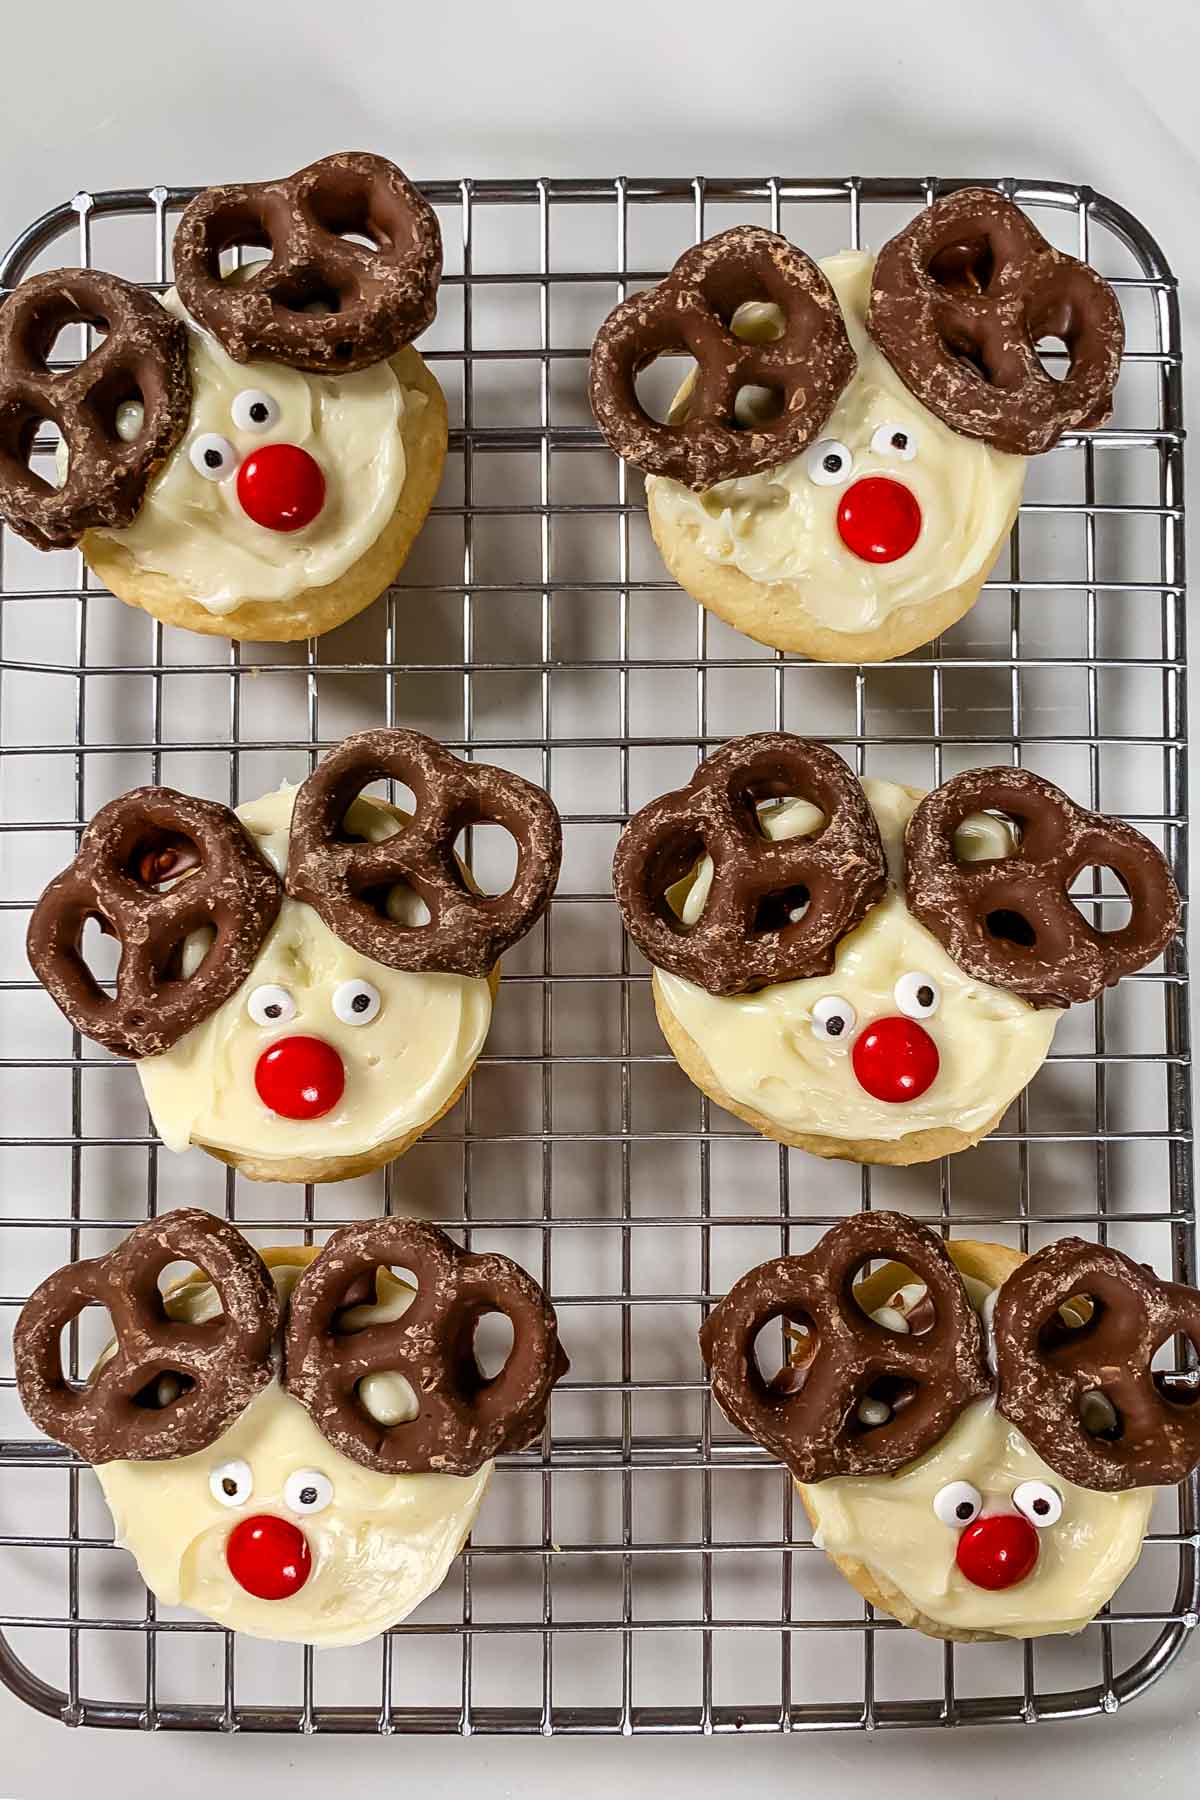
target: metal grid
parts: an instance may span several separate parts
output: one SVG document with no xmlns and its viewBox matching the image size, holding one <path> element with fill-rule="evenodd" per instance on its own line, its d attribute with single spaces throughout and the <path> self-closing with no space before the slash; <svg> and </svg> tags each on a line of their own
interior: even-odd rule
<svg viewBox="0 0 1200 1800">
<path fill-rule="evenodd" d="M 397 589 L 354 623 L 309 646 L 228 646 L 170 630 L 100 594 L 75 555 L 36 556 L 8 534 L 0 588 L 2 1079 L 0 1305 L 7 1317 L 63 1254 L 95 1254 L 156 1208 L 197 1202 L 225 1212 L 260 1242 L 304 1240 L 387 1205 L 518 1255 L 553 1290 L 573 1364 L 542 1448 L 503 1461 L 468 1552 L 416 1618 L 361 1650 L 320 1654 L 257 1644 L 154 1604 L 118 1552 L 91 1476 L 62 1450 L 31 1438 L 13 1392 L 8 1331 L 0 1335 L 0 1676 L 17 1696 L 73 1724 L 233 1730 L 591 1733 L 767 1731 L 1030 1720 L 1118 1709 L 1172 1663 L 1200 1610 L 1196 1483 L 1159 1508 L 1141 1565 L 1103 1620 L 1076 1639 L 961 1649 L 933 1644 L 871 1613 L 812 1546 L 786 1477 L 711 1408 L 694 1334 L 710 1300 L 761 1256 L 802 1248 L 846 1210 L 880 1203 L 1027 1247 L 1069 1228 L 1098 1234 L 1191 1278 L 1194 1246 L 1186 963 L 1183 950 L 1062 1023 L 1053 1057 L 993 1137 L 967 1156 L 906 1171 L 832 1165 L 765 1143 L 699 1097 L 667 1057 L 653 1024 L 645 967 L 624 941 L 607 891 L 607 858 L 625 815 L 728 734 L 769 724 L 824 735 L 866 770 L 926 784 L 979 760 L 1023 760 L 1145 827 L 1186 871 L 1186 699 L 1180 337 L 1175 283 L 1157 246 L 1132 216 L 1084 187 L 1001 182 L 1051 236 L 1114 278 L 1130 328 L 1116 419 L 1035 463 L 1010 551 L 972 614 L 930 650 L 888 667 L 813 665 L 765 652 L 702 614 L 666 580 L 649 542 L 641 495 L 593 431 L 584 399 L 587 346 L 613 299 L 660 274 L 690 239 L 753 217 L 818 253 L 879 241 L 949 184 L 928 180 L 603 180 L 429 183 L 449 247 L 440 319 L 422 347 L 447 389 L 454 429 L 442 496 Z M 174 1160 L 155 1144 L 132 1073 L 73 1035 L 30 979 L 21 948 L 28 906 L 98 804 L 133 782 L 160 779 L 237 801 L 302 772 L 350 728 L 409 721 L 542 780 L 565 813 L 563 888 L 540 931 L 509 957 L 491 1038 L 464 1105 L 385 1175 L 331 1189 L 252 1188 L 198 1153 Z M 79 260 L 164 284 L 172 220 L 191 191 L 158 188 L 79 196 L 28 228 L 0 266 L 4 288 L 39 267 Z M 1118 897 L 1093 887 L 1083 904 L 1111 909 Z"/>
</svg>

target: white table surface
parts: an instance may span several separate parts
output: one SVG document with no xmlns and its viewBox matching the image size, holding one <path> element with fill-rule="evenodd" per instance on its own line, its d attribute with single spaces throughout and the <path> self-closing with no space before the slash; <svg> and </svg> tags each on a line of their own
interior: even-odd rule
<svg viewBox="0 0 1200 1800">
<path fill-rule="evenodd" d="M 753 6 L 637 0 L 504 6 L 457 0 L 415 9 L 395 0 L 214 0 L 188 7 L 134 0 L 59 0 L 55 7 L 5 7 L 0 44 L 0 240 L 77 188 L 210 181 L 274 175 L 335 147 L 375 148 L 397 157 L 413 176 L 734 173 L 1009 174 L 1087 181 L 1131 207 L 1160 239 L 1181 280 L 1192 395 L 1196 392 L 1200 255 L 1196 225 L 1200 172 L 1200 11 L 1188 0 L 1162 0 L 1142 17 L 1129 0 L 904 1 Z M 1125 1715 L 1075 1726 L 980 1731 L 718 1740 L 260 1740 L 65 1731 L 0 1693 L 0 1797 L 141 1792 L 267 1796 L 331 1786 L 366 1797 L 433 1779 L 464 1795 L 631 1791 L 740 1793 L 772 1780 L 800 1793 L 905 1796 L 961 1784 L 978 1797 L 1084 1788 L 1092 1796 L 1164 1793 L 1195 1782 L 1200 1750 L 1200 1657 L 1194 1650 Z"/>
</svg>

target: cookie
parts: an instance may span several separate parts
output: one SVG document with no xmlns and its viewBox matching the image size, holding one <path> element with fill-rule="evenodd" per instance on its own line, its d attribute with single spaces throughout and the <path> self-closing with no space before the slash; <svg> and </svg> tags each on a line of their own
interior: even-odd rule
<svg viewBox="0 0 1200 1800">
<path fill-rule="evenodd" d="M 284 787 L 233 812 L 165 789 L 139 789 L 104 807 L 84 833 L 78 856 L 38 900 L 27 942 L 34 971 L 77 1030 L 135 1061 L 155 1126 L 170 1149 L 197 1144 L 252 1179 L 313 1182 L 347 1179 L 379 1167 L 407 1150 L 462 1094 L 486 1036 L 503 953 L 541 917 L 555 886 L 561 855 L 561 825 L 548 795 L 516 775 L 488 765 L 465 763 L 422 734 L 396 729 L 361 733 L 339 745 L 299 788 Z M 517 873 L 504 895 L 481 895 L 453 848 L 461 830 L 485 819 L 502 823 L 518 843 Z M 83 931 L 91 918 L 120 940 L 122 953 L 114 992 L 97 981 L 83 955 Z M 416 799 L 412 817 L 361 791 L 383 776 L 407 783 Z"/>
</svg>

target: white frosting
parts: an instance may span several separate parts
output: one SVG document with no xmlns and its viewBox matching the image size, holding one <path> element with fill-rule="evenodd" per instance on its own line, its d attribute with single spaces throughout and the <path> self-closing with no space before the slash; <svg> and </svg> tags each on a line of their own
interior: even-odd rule
<svg viewBox="0 0 1200 1800">
<path fill-rule="evenodd" d="M 894 1476 L 838 1477 L 803 1487 L 814 1521 L 814 1542 L 831 1555 L 860 1561 L 905 1595 L 927 1618 L 952 1629 L 1025 1637 L 1080 1630 L 1110 1598 L 1138 1559 L 1154 1498 L 1153 1488 L 1105 1494 L 1077 1487 L 1052 1471 L 988 1398 L 969 1405 L 935 1447 Z M 983 1495 L 982 1516 L 1013 1511 L 1012 1494 L 1019 1484 L 1031 1480 L 1045 1481 L 1063 1497 L 1062 1519 L 1038 1532 L 1039 1557 L 1031 1576 L 1009 1588 L 988 1592 L 963 1576 L 955 1561 L 958 1530 L 939 1521 L 933 1510 L 934 1495 L 949 1482 L 967 1481 Z M 994 1294 L 979 1281 L 966 1280 L 972 1303 L 980 1309 Z"/>
<path fill-rule="evenodd" d="M 872 629 L 900 606 L 928 601 L 982 576 L 1021 497 L 1026 461 L 954 433 L 911 395 L 866 334 L 865 321 L 874 257 L 866 252 L 844 251 L 820 262 L 838 297 L 859 365 L 820 436 L 844 445 L 854 458 L 844 480 L 827 486 L 814 483 L 807 469 L 816 446 L 771 471 L 725 481 L 700 494 L 667 477 L 647 478 L 650 504 L 669 526 L 693 532 L 707 557 L 761 583 L 798 583 L 803 589 L 800 605 L 821 625 L 850 633 Z M 874 564 L 858 558 L 842 541 L 836 525 L 837 507 L 850 481 L 866 475 L 888 475 L 908 485 L 919 502 L 923 524 L 913 549 L 893 562 Z M 909 460 L 871 443 L 882 425 L 897 425 L 917 448 Z"/>
<path fill-rule="evenodd" d="M 214 1015 L 191 1030 L 166 1054 L 136 1064 L 155 1126 L 167 1147 L 181 1152 L 192 1141 L 242 1155 L 283 1158 L 360 1156 L 425 1124 L 445 1106 L 469 1072 L 482 1047 L 491 1020 L 491 992 L 486 978 L 389 969 L 340 942 L 311 907 L 287 897 L 246 982 Z M 347 1071 L 343 1097 L 329 1113 L 306 1122 L 277 1116 L 259 1099 L 254 1082 L 255 1064 L 272 1041 L 292 1035 L 315 1035 L 336 1047 Z M 238 815 L 278 871 L 286 867 L 288 833 L 296 789 L 286 786 L 238 809 Z M 369 981 L 383 998 L 378 1014 L 366 1025 L 344 1022 L 334 1011 L 334 991 L 351 979 Z M 297 1009 L 285 1023 L 257 1025 L 247 1010 L 247 998 L 258 986 L 270 983 L 287 989 Z M 349 814 L 351 828 L 374 841 L 395 833 L 398 821 L 382 809 L 360 799 Z M 403 889 L 394 899 L 397 910 L 416 897 Z"/>
<path fill-rule="evenodd" d="M 187 1606 L 232 1629 L 257 1637 L 329 1647 L 361 1643 L 406 1617 L 417 1604 L 440 1585 L 470 1530 L 492 1472 L 490 1461 L 470 1478 L 433 1474 L 387 1476 L 362 1467 L 337 1453 L 317 1430 L 306 1410 L 274 1381 L 217 1442 L 202 1452 L 160 1463 L 111 1462 L 95 1469 L 114 1519 L 117 1542 L 134 1556 L 143 1579 L 164 1606 Z M 242 1519 L 262 1514 L 288 1518 L 303 1530 L 312 1556 L 312 1574 L 298 1593 L 281 1602 L 256 1599 L 233 1580 L 224 1555 L 229 1533 Z M 300 1471 L 319 1471 L 332 1483 L 334 1499 L 319 1513 L 294 1514 L 283 1497 L 289 1476 Z M 212 1470 L 235 1459 L 247 1463 L 254 1487 L 242 1506 L 221 1505 L 209 1489 Z M 168 1312 L 194 1320 L 212 1315 L 212 1289 L 195 1283 L 169 1297 Z M 295 1267 L 272 1271 L 285 1298 L 297 1276 Z"/>
<path fill-rule="evenodd" d="M 162 303 L 188 327 L 193 391 L 192 415 L 184 438 L 151 483 L 133 526 L 101 533 L 123 546 L 141 568 L 168 576 L 210 613 L 221 617 L 247 601 L 281 602 L 336 580 L 371 547 L 396 510 L 407 470 L 402 434 L 406 409 L 425 405 L 424 395 L 402 387 L 387 360 L 357 372 L 328 377 L 263 362 L 234 363 L 213 337 L 190 319 L 172 289 Z M 236 490 L 236 467 L 250 452 L 276 442 L 301 446 L 319 462 L 327 484 L 323 509 L 308 526 L 289 534 L 255 524 L 242 509 Z M 197 436 L 215 433 L 232 444 L 238 460 L 221 481 L 208 480 L 193 467 L 188 452 Z M 232 413 L 235 397 L 249 389 L 259 389 L 277 404 L 278 416 L 266 431 L 239 430 Z"/>
<path fill-rule="evenodd" d="M 726 1095 L 791 1132 L 851 1139 L 895 1140 L 919 1130 L 950 1126 L 970 1134 L 989 1123 L 1029 1081 L 1048 1053 L 1060 1011 L 1039 1008 L 961 972 L 934 937 L 908 912 L 902 896 L 904 827 L 917 802 L 907 790 L 891 782 L 867 780 L 863 786 L 881 829 L 892 879 L 888 894 L 838 946 L 830 976 L 784 982 L 741 996 L 715 996 L 682 977 L 654 970 L 655 994 L 701 1050 Z M 901 1104 L 876 1100 L 859 1085 L 849 1061 L 854 1038 L 867 1022 L 897 1012 L 893 989 L 901 976 L 911 971 L 932 977 L 941 993 L 937 1011 L 920 1021 L 939 1051 L 940 1071 L 924 1095 Z M 821 815 L 805 801 L 763 810 L 763 827 L 771 838 L 803 835 L 814 829 Z M 829 995 L 848 1001 L 856 1013 L 856 1026 L 838 1040 L 815 1035 L 812 1008 Z M 999 822 L 981 815 L 969 823 L 959 851 L 1000 854 Z M 685 919 L 692 921 L 712 874 L 701 865 L 691 892 L 671 896 Z"/>
</svg>

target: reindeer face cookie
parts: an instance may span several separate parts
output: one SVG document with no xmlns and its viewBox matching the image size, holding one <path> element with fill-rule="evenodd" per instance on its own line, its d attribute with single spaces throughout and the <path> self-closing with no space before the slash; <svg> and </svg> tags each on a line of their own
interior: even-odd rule
<svg viewBox="0 0 1200 1800">
<path fill-rule="evenodd" d="M 682 586 L 729 623 L 770 645 L 828 660 L 883 661 L 929 641 L 969 609 L 1005 542 L 1021 499 L 1027 456 L 1050 448 L 1067 429 L 1104 422 L 1124 340 L 1121 314 L 1112 291 L 1088 268 L 1052 249 L 1011 202 L 984 190 L 966 190 L 938 201 L 874 256 L 848 251 L 815 264 L 788 245 L 804 279 L 785 261 L 769 284 L 738 250 L 743 238 L 766 248 L 786 241 L 747 226 L 708 241 L 706 277 L 689 251 L 660 287 L 622 303 L 598 333 L 592 361 L 592 407 L 613 449 L 646 471 L 650 522 L 659 550 Z M 805 320 L 791 315 L 806 283 L 822 297 L 826 381 L 789 390 L 779 336 L 794 340 Z M 666 350 L 693 355 L 698 371 L 679 392 L 666 425 L 652 425 L 633 390 L 632 374 Z M 1063 383 L 1049 377 L 1035 353 L 1038 338 L 1064 335 L 1071 365 Z"/>
<path fill-rule="evenodd" d="M 689 787 L 650 803 L 627 826 L 614 860 L 614 888 L 628 931 L 652 963 L 656 1014 L 677 1060 L 702 1091 L 770 1137 L 827 1156 L 907 1164 L 968 1147 L 994 1127 L 1046 1057 L 1061 1010 L 1156 956 L 1177 928 L 1179 901 L 1160 852 L 1129 827 L 1079 810 L 1051 785 L 1024 771 L 982 771 L 955 778 L 927 798 L 891 782 L 858 782 L 834 752 L 783 733 L 733 740 L 702 764 Z M 1092 864 L 1111 866 L 1134 898 L 1134 915 L 1125 933 L 1093 932 L 1065 894 L 1076 873 Z"/>
<path fill-rule="evenodd" d="M 235 638 L 288 639 L 323 632 L 366 605 L 396 573 L 433 497 L 445 448 L 447 418 L 440 390 L 409 341 L 433 319 L 441 256 L 437 218 L 400 171 L 380 157 L 348 153 L 324 159 L 284 181 L 206 190 L 185 210 L 174 241 L 177 285 L 158 301 L 114 277 L 45 275 L 22 284 L 0 320 L 0 512 L 44 548 L 82 541 L 86 559 L 116 593 L 171 623 Z M 105 344 L 67 375 L 51 375 L 43 361 L 55 329 L 73 321 L 104 326 Z M 56 489 L 27 467 L 32 432 L 43 416 L 61 427 Z M 235 244 L 267 249 L 269 257 L 223 277 L 220 257 Z M 371 240 L 369 247 L 341 235 L 353 231 Z"/>
<path fill-rule="evenodd" d="M 30 923 L 30 956 L 35 970 L 78 1029 L 135 1058 L 155 1125 L 172 1150 L 195 1142 L 256 1178 L 321 1181 L 362 1173 L 399 1155 L 458 1099 L 486 1037 L 501 953 L 541 915 L 556 879 L 562 840 L 556 812 L 542 791 L 499 769 L 464 764 L 418 733 L 385 730 L 348 739 L 297 789 L 284 788 L 233 813 L 165 790 L 142 790 L 109 805 L 90 825 L 76 862 L 46 891 Z M 518 870 L 508 893 L 490 898 L 473 891 L 452 847 L 462 828 L 489 817 L 507 825 L 518 843 Z M 123 944 L 111 1000 L 81 960 L 82 931 L 89 918 L 99 919 Z M 410 783 L 418 801 L 412 819 L 360 793 L 383 774 Z"/>
<path fill-rule="evenodd" d="M 114 1518 L 117 1541 L 134 1555 L 144 1580 L 163 1604 L 187 1606 L 247 1635 L 330 1647 L 361 1642 L 402 1619 L 442 1581 L 469 1532 L 499 1452 L 524 1447 L 543 1427 L 552 1385 L 565 1370 L 553 1310 L 536 1284 L 503 1256 L 467 1256 L 434 1228 L 408 1221 L 374 1221 L 336 1233 L 324 1249 L 255 1252 L 232 1227 L 201 1213 L 179 1211 L 142 1226 L 111 1256 L 53 1275 L 29 1301 L 13 1334 L 19 1387 L 34 1421 L 92 1460 Z M 81 1390 L 67 1389 L 57 1359 L 57 1334 L 89 1298 L 109 1305 L 119 1334 Z M 514 1324 L 513 1348 L 503 1369 L 490 1379 L 480 1372 L 470 1345 L 480 1316 L 504 1311 Z M 204 1269 L 163 1295 L 141 1276 L 168 1261 L 195 1255 Z M 216 1393 L 204 1357 L 232 1368 L 237 1393 Z M 390 1262 L 408 1268 L 418 1285 L 393 1277 Z M 331 1385 L 339 1403 L 333 1421 L 327 1399 Z"/>
<path fill-rule="evenodd" d="M 853 1217 L 825 1234 L 811 1253 L 762 1265 L 739 1282 L 706 1323 L 700 1338 L 717 1397 L 729 1417 L 789 1464 L 821 1545 L 866 1598 L 930 1635 L 970 1640 L 1079 1630 L 1106 1604 L 1140 1555 L 1156 1484 L 1183 1479 L 1200 1457 L 1200 1424 L 1186 1377 L 1154 1373 L 1153 1348 L 1176 1327 L 1197 1341 L 1200 1295 L 1157 1279 L 1118 1253 L 1069 1238 L 1029 1259 L 994 1243 L 942 1243 L 926 1228 L 892 1213 Z M 784 1318 L 791 1348 L 783 1369 L 769 1383 L 759 1374 L 752 1343 L 765 1325 Z M 1036 1445 L 1021 1428 L 1033 1403 Z M 892 1256 L 885 1266 L 863 1276 L 863 1264 Z"/>
</svg>

